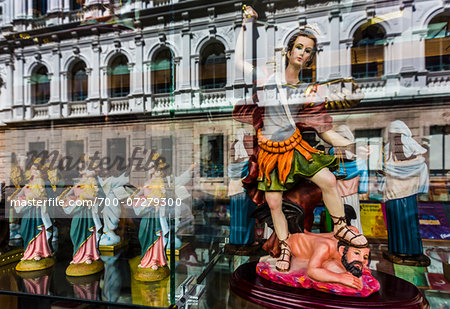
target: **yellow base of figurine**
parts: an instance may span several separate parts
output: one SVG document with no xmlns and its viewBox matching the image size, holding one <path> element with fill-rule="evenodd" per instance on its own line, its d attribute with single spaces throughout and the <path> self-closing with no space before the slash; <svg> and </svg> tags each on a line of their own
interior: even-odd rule
<svg viewBox="0 0 450 309">
<path fill-rule="evenodd" d="M 139 281 L 151 282 L 158 281 L 159 281 L 169 276 L 170 272 L 170 271 L 167 265 L 160 267 L 156 270 L 154 270 L 151 268 L 139 268 L 139 266 L 137 270 L 134 274 L 134 278 Z"/>
<path fill-rule="evenodd" d="M 46 258 L 42 258 L 41 260 L 37 261 L 33 259 L 31 260 L 21 260 L 16 266 L 16 271 L 24 272 L 27 271 L 37 271 L 46 269 L 52 267 L 55 263 L 55 261 L 53 257 L 48 257 Z"/>
<path fill-rule="evenodd" d="M 103 261 L 99 260 L 95 260 L 97 261 L 93 261 L 91 264 L 83 263 L 75 264 L 71 264 L 67 267 L 66 271 L 66 275 L 69 276 L 79 277 L 82 276 L 87 276 L 101 272 L 104 268 Z"/>
<path fill-rule="evenodd" d="M 34 279 L 45 276 L 49 276 L 52 274 L 53 270 L 52 268 L 47 268 L 47 269 L 35 271 L 17 272 L 17 273 L 21 278 L 26 279 Z"/>
</svg>

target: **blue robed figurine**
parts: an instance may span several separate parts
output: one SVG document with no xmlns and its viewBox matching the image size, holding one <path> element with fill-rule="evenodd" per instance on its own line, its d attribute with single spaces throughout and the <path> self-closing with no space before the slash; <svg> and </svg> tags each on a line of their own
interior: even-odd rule
<svg viewBox="0 0 450 309">
<path fill-rule="evenodd" d="M 397 120 L 390 124 L 388 131 L 388 142 L 384 149 L 384 155 L 385 159 L 384 166 L 385 176 L 380 187 L 384 192 L 384 198 L 386 201 L 386 216 L 388 231 L 388 252 L 384 252 L 384 257 L 392 262 L 400 264 L 416 266 L 428 266 L 431 260 L 423 254 L 423 249 L 419 226 L 417 195 L 420 193 L 428 193 L 429 184 L 428 169 L 423 155 L 428 151 L 415 141 L 409 128 L 403 121 Z"/>
</svg>

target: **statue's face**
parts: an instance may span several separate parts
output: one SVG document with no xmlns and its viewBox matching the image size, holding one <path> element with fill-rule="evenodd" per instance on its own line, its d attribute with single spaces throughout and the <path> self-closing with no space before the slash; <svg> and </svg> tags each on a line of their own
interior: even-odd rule
<svg viewBox="0 0 450 309">
<path fill-rule="evenodd" d="M 347 250 L 343 250 L 343 254 L 341 260 L 342 263 L 346 270 L 348 271 L 358 278 L 362 276 L 364 267 L 368 267 L 370 248 L 357 248 L 349 246 Z"/>
<path fill-rule="evenodd" d="M 288 58 L 289 64 L 296 66 L 304 67 L 305 65 L 312 56 L 314 48 L 314 41 L 308 37 L 302 36 L 298 36 L 294 44 L 292 49 L 288 53 Z"/>
</svg>

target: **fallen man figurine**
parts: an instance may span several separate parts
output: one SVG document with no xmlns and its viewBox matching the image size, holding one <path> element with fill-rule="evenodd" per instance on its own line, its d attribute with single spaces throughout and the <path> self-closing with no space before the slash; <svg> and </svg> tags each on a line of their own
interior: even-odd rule
<svg viewBox="0 0 450 309">
<path fill-rule="evenodd" d="M 261 258 L 256 270 L 258 275 L 273 282 L 294 287 L 311 288 L 324 292 L 346 296 L 366 297 L 379 290 L 380 286 L 379 282 L 372 276 L 368 267 L 370 249 L 368 247 L 362 248 L 356 248 L 334 238 L 332 233 L 298 233 L 290 235 L 287 241 L 291 251 L 292 257 L 292 266 L 289 272 L 280 272 L 275 269 L 275 263 L 277 259 L 266 256 Z"/>
</svg>

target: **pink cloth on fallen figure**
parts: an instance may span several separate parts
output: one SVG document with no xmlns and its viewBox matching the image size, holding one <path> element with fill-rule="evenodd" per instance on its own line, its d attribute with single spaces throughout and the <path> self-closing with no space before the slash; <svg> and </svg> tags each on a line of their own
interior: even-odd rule
<svg viewBox="0 0 450 309">
<path fill-rule="evenodd" d="M 147 250 L 138 267 L 145 268 L 151 267 L 155 265 L 159 267 L 163 266 L 167 264 L 166 259 L 164 253 L 164 246 L 162 237 L 159 237 L 157 241 L 154 244 L 149 250 Z"/>
<path fill-rule="evenodd" d="M 45 227 L 42 227 L 44 231 L 41 231 L 35 239 L 30 242 L 25 251 L 24 254 L 23 258 L 20 260 L 29 260 L 33 259 L 37 256 L 39 256 L 43 258 L 51 256 L 51 252 L 48 243 L 45 231 Z"/>
<path fill-rule="evenodd" d="M 94 231 L 91 235 L 82 246 L 81 246 L 73 257 L 71 264 L 77 264 L 82 263 L 89 259 L 93 261 L 97 260 L 101 259 L 100 258 L 96 245 L 96 236 Z"/>
<path fill-rule="evenodd" d="M 362 297 L 366 297 L 379 290 L 380 286 L 379 282 L 372 276 L 370 270 L 366 268 L 362 276 L 363 287 L 360 291 L 340 284 L 319 282 L 310 279 L 306 274 L 306 269 L 296 270 L 292 270 L 287 273 L 277 272 L 268 262 L 258 262 L 256 269 L 256 273 L 262 277 L 272 282 L 289 286 L 308 289 L 312 288 L 324 292 L 343 296 Z"/>
</svg>

